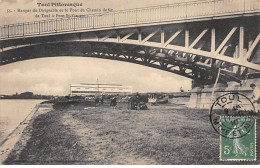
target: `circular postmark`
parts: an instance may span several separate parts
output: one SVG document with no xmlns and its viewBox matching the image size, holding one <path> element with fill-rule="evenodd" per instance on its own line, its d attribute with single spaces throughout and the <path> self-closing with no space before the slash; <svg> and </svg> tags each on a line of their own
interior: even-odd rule
<svg viewBox="0 0 260 168">
<path fill-rule="evenodd" d="M 250 131 L 253 127 L 255 123 L 255 108 L 252 102 L 245 95 L 238 93 L 227 93 L 217 98 L 217 99 L 212 105 L 210 111 L 210 121 L 212 125 L 216 132 L 222 136 L 230 139 L 234 139 L 242 137 L 249 133 Z"/>
</svg>

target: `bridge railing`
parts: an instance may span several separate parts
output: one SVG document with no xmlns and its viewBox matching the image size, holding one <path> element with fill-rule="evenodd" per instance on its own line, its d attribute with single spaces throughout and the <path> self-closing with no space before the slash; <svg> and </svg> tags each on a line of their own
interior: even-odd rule
<svg viewBox="0 0 260 168">
<path fill-rule="evenodd" d="M 127 25 L 142 25 L 140 24 L 163 22 L 199 18 L 215 17 L 228 15 L 243 14 L 260 12 L 260 3 L 258 3 L 259 0 L 204 0 L 198 1 L 151 7 L 141 8 L 104 13 L 87 15 L 82 17 L 78 17 L 62 18 L 32 22 L 14 24 L 10 25 L 5 25 L 0 28 L 0 38 L 10 38 L 28 36 L 43 34 L 49 34 L 70 31 L 93 29 L 102 28 L 109 28 Z"/>
</svg>

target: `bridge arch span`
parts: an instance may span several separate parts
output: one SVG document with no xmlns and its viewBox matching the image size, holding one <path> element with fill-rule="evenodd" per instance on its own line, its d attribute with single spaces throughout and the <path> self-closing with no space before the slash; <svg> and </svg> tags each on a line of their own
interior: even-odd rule
<svg viewBox="0 0 260 168">
<path fill-rule="evenodd" d="M 208 68 L 202 65 L 197 65 L 183 57 L 180 58 L 167 55 L 164 54 L 171 51 L 162 49 L 145 46 L 141 46 L 130 44 L 110 43 L 106 42 L 84 41 L 75 41 L 73 42 L 64 42 L 46 43 L 40 44 L 30 45 L 9 50 L 3 52 L 1 56 L 2 60 L 2 65 L 6 65 L 15 62 L 33 59 L 49 57 L 70 56 L 85 57 L 89 57 L 122 61 L 126 62 L 133 63 L 158 69 L 166 71 L 173 73 L 192 79 L 198 80 L 205 84 L 211 84 L 215 80 L 216 72 L 218 72 L 214 69 L 209 70 Z M 223 71 L 220 76 L 220 81 L 224 82 L 231 78 L 235 81 L 239 82 L 237 78 L 233 77 Z M 156 52 L 155 50 L 162 50 L 161 54 Z M 155 51 L 154 54 L 150 51 Z"/>
<path fill-rule="evenodd" d="M 239 82 L 244 79 L 255 78 L 260 78 L 260 47 L 259 16 L 260 10 L 256 0 L 222 0 L 218 1 L 203 1 L 159 6 L 97 14 L 89 15 L 82 17 L 76 17 L 46 20 L 24 23 L 19 23 L 12 25 L 5 25 L 0 27 L 0 65 L 4 65 L 19 61 L 44 57 L 65 56 L 70 56 L 93 57 L 123 61 L 144 65 L 167 71 L 200 81 L 204 85 L 213 82 L 219 69 L 220 69 L 220 81 L 235 81 Z M 230 8 L 223 8 L 223 6 L 233 6 Z"/>
</svg>

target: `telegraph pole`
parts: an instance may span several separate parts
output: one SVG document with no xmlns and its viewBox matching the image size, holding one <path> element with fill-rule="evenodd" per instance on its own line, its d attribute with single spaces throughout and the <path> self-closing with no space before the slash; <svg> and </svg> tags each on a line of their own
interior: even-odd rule
<svg viewBox="0 0 260 168">
<path fill-rule="evenodd" d="M 97 79 L 97 84 L 98 96 L 99 94 L 99 86 L 98 77 Z"/>
</svg>

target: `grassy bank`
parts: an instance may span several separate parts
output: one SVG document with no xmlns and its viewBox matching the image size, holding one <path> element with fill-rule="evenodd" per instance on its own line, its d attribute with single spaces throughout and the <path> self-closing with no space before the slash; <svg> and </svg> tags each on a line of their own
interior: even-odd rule
<svg viewBox="0 0 260 168">
<path fill-rule="evenodd" d="M 72 134 L 70 129 L 65 126 L 61 124 L 62 111 L 56 110 L 57 111 L 52 111 L 48 113 L 40 115 L 34 119 L 32 127 L 31 137 L 28 141 L 25 147 L 17 157 L 16 152 L 12 152 L 4 163 L 5 164 L 79 164 L 83 159 L 88 152 L 87 151 L 83 151 L 81 147 L 78 143 L 78 137 Z"/>
<path fill-rule="evenodd" d="M 110 143 L 112 147 L 110 150 L 114 151 L 119 150 L 126 153 L 131 153 L 135 156 L 149 158 L 153 160 L 158 164 L 218 164 L 218 139 L 208 120 L 207 111 L 199 111 L 193 112 L 187 109 L 178 109 L 163 107 L 157 107 L 148 111 L 113 110 L 108 110 L 100 108 L 88 112 L 80 111 L 74 114 L 73 117 L 82 122 L 93 132 L 92 136 L 96 136 L 99 140 L 101 138 L 105 148 L 105 146 Z M 100 152 L 107 153 L 106 149 Z"/>
<path fill-rule="evenodd" d="M 5 163 L 6 164 L 242 164 L 255 164 L 260 162 L 219 162 L 219 136 L 212 127 L 209 121 L 208 110 L 177 109 L 179 107 L 169 106 L 152 106 L 150 110 L 142 111 L 126 110 L 126 104 L 119 104 L 117 108 L 112 108 L 108 106 L 88 107 L 80 105 L 68 107 L 65 109 L 57 109 L 45 114 L 40 115 L 36 117 L 32 124 L 32 131 L 31 136 L 26 145 L 19 155 L 12 151 Z"/>
</svg>

